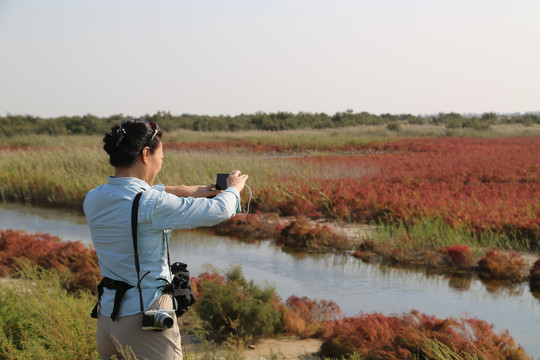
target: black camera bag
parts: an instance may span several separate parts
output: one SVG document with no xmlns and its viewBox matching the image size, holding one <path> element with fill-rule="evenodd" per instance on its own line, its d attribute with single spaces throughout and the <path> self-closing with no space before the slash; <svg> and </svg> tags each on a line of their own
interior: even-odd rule
<svg viewBox="0 0 540 360">
<path fill-rule="evenodd" d="M 163 289 L 164 292 L 172 295 L 176 302 L 175 312 L 177 317 L 182 316 L 196 301 L 196 295 L 191 286 L 189 272 L 185 263 L 176 262 L 170 266 L 173 277 L 172 283 L 167 285 Z"/>
</svg>

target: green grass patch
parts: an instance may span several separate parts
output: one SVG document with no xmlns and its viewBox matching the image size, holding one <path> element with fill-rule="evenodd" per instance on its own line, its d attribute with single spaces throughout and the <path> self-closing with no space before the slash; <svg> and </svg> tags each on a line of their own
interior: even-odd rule
<svg viewBox="0 0 540 360">
<path fill-rule="evenodd" d="M 423 250 L 438 249 L 449 246 L 458 245 L 467 245 L 473 247 L 473 253 L 476 249 L 476 255 L 484 254 L 485 250 L 490 248 L 511 249 L 521 251 L 530 251 L 530 243 L 525 239 L 520 237 L 517 233 L 513 232 L 498 233 L 493 231 L 474 232 L 473 230 L 465 225 L 461 226 L 450 226 L 440 218 L 421 218 L 411 224 L 401 222 L 389 224 L 380 222 L 372 235 L 376 241 L 388 242 L 392 245 L 407 250 Z"/>
</svg>

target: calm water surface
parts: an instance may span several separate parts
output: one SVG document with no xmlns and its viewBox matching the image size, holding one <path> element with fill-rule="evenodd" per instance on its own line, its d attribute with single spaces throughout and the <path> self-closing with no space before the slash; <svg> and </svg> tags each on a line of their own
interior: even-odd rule
<svg viewBox="0 0 540 360">
<path fill-rule="evenodd" d="M 345 315 L 376 312 L 387 314 L 399 314 L 414 309 L 441 317 L 476 317 L 494 324 L 497 332 L 507 329 L 516 341 L 524 347 L 528 354 L 536 358 L 540 357 L 540 301 L 531 295 L 526 284 L 508 288 L 489 288 L 478 279 L 461 280 L 438 275 L 430 276 L 421 271 L 404 270 L 364 263 L 353 258 L 335 254 L 311 255 L 286 253 L 267 242 L 244 243 L 227 238 L 194 231 L 174 232 L 170 246 L 171 260 L 187 262 L 192 275 L 196 275 L 206 270 L 210 264 L 220 270 L 225 270 L 234 265 L 241 265 L 245 277 L 261 285 L 268 284 L 274 286 L 278 294 L 284 299 L 292 295 L 307 296 L 313 299 L 331 299 L 340 306 Z M 0 208 L 0 229 L 23 229 L 30 233 L 39 232 L 50 233 L 70 242 L 78 240 L 91 247 L 90 235 L 85 218 L 67 212 L 35 209 L 18 205 L 2 204 Z"/>
</svg>

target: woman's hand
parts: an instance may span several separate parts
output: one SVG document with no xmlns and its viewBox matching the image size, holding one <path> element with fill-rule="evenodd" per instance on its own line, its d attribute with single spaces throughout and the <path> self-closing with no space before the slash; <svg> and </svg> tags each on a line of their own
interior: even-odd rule
<svg viewBox="0 0 540 360">
<path fill-rule="evenodd" d="M 218 194 L 223 192 L 223 190 L 217 190 L 213 188 L 215 188 L 215 184 L 210 184 L 206 186 L 193 186 L 197 188 L 195 190 L 191 196 L 196 198 L 201 197 L 207 197 L 214 196 Z"/>
<path fill-rule="evenodd" d="M 227 179 L 227 185 L 228 187 L 233 186 L 240 192 L 242 191 L 249 176 L 246 174 L 241 174 L 240 170 L 235 170 L 230 173 L 230 174 Z"/>
<path fill-rule="evenodd" d="M 165 186 L 165 191 L 173 194 L 180 197 L 209 197 L 214 196 L 223 192 L 223 190 L 214 190 L 216 184 L 210 184 L 205 186 L 201 185 L 195 185 L 189 186 L 185 185 L 171 186 Z M 245 174 L 241 174 L 240 170 L 233 170 L 229 175 L 227 179 L 227 187 L 234 186 L 240 193 L 245 185 L 245 183 L 249 176 Z"/>
<path fill-rule="evenodd" d="M 166 191 L 180 197 L 196 197 L 194 198 L 203 197 L 207 197 L 214 196 L 224 191 L 221 190 L 213 190 L 216 184 L 210 184 L 205 186 L 201 185 L 195 185 L 189 186 L 185 185 L 171 186 L 165 186 L 165 191 Z"/>
</svg>

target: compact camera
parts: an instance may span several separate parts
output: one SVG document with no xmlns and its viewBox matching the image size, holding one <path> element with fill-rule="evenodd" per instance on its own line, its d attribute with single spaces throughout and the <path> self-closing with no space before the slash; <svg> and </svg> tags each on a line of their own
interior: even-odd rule
<svg viewBox="0 0 540 360">
<path fill-rule="evenodd" d="M 174 324 L 175 309 L 155 309 L 153 310 L 148 310 L 143 313 L 142 330 L 151 330 L 160 331 L 164 329 L 170 329 Z"/>
<path fill-rule="evenodd" d="M 217 176 L 216 182 L 216 186 L 215 186 L 217 190 L 223 190 L 227 189 L 227 179 L 229 175 L 229 174 L 222 173 L 218 173 Z"/>
</svg>

